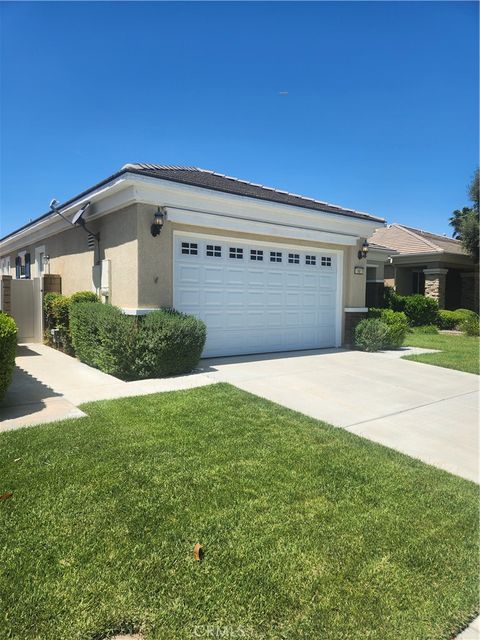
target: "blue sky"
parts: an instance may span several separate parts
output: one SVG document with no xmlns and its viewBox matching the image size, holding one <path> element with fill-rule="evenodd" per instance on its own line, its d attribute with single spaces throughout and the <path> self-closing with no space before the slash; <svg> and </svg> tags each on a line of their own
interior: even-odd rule
<svg viewBox="0 0 480 640">
<path fill-rule="evenodd" d="M 123 163 L 138 161 L 199 166 L 380 215 L 395 221 L 451 234 L 447 219 L 453 209 L 467 204 L 466 186 L 478 163 L 478 3 L 452 2 L 186 3 L 55 3 L 1 2 L 1 236 L 48 210 L 50 198 L 66 199 L 115 172 Z"/>
</svg>

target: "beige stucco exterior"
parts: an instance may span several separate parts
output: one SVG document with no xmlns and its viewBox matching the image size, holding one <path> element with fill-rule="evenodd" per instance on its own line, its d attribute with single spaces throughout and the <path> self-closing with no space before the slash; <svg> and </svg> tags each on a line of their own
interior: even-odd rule
<svg viewBox="0 0 480 640">
<path fill-rule="evenodd" d="M 152 237 L 150 227 L 156 208 L 150 205 L 134 204 L 90 223 L 89 228 L 95 233 L 100 233 L 100 260 L 110 260 L 111 272 L 111 283 L 110 302 L 127 310 L 155 308 L 173 305 L 173 235 L 175 230 L 191 233 L 206 233 L 220 236 L 225 235 L 251 241 L 278 242 L 278 237 L 232 231 L 224 232 L 220 229 L 208 229 L 198 226 L 166 222 L 160 236 Z M 62 275 L 62 292 L 67 295 L 83 290 L 95 290 L 95 283 L 91 272 L 96 260 L 96 250 L 87 247 L 88 235 L 79 227 L 68 229 L 35 243 L 26 245 L 21 249 L 30 253 L 34 270 L 35 249 L 40 245 L 45 247 L 45 252 L 49 257 L 48 272 Z M 363 307 L 365 303 L 365 260 L 359 260 L 357 255 L 363 241 L 362 237 L 355 247 L 329 244 L 296 239 L 291 243 L 300 246 L 339 250 L 343 251 L 343 307 Z M 11 274 L 15 278 L 15 258 L 19 251 L 10 253 Z M 355 275 L 354 270 L 357 265 L 364 268 L 364 274 Z"/>
</svg>

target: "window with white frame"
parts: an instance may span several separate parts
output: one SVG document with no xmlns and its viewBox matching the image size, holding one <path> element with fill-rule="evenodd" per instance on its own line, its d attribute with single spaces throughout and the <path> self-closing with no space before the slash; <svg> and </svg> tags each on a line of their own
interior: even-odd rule
<svg viewBox="0 0 480 640">
<path fill-rule="evenodd" d="M 270 251 L 270 262 L 273 262 L 278 263 L 282 262 L 282 253 L 280 252 Z"/>
<path fill-rule="evenodd" d="M 181 245 L 181 253 L 185 255 L 198 255 L 198 243 L 182 242 Z"/>
<path fill-rule="evenodd" d="M 3 275 L 10 275 L 10 258 L 11 257 L 7 256 L 0 259 L 0 274 Z"/>
<path fill-rule="evenodd" d="M 296 253 L 289 253 L 288 256 L 288 263 L 291 264 L 299 264 L 300 262 L 300 255 Z"/>
<path fill-rule="evenodd" d="M 234 247 L 230 247 L 229 250 L 229 258 L 236 259 L 243 259 L 243 248 Z"/>
<path fill-rule="evenodd" d="M 321 266 L 328 266 L 328 267 L 332 266 L 332 258 L 328 256 L 322 256 L 321 259 Z"/>
<path fill-rule="evenodd" d="M 305 264 L 313 266 L 316 265 L 316 256 L 314 255 L 306 255 L 305 258 Z"/>
<path fill-rule="evenodd" d="M 254 249 L 250 250 L 250 260 L 255 261 L 263 261 L 263 254 L 264 254 L 263 250 L 252 250 Z"/>
<path fill-rule="evenodd" d="M 209 257 L 221 257 L 222 253 L 221 250 L 221 246 L 217 245 L 206 244 L 206 256 Z"/>
</svg>

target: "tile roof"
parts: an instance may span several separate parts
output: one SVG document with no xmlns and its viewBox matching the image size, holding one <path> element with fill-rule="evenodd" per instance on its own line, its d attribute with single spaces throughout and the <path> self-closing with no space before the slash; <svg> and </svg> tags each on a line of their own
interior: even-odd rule
<svg viewBox="0 0 480 640">
<path fill-rule="evenodd" d="M 215 190 L 242 196 L 255 198 L 290 205 L 373 221 L 384 222 L 384 219 L 370 214 L 341 206 L 266 186 L 198 167 L 150 164 L 146 163 L 127 163 L 121 170 L 148 176 Z"/>
<path fill-rule="evenodd" d="M 384 219 L 367 213 L 280 190 L 201 168 L 192 166 L 163 165 L 144 163 L 129 163 L 122 166 L 120 170 L 64 202 L 59 206 L 60 210 L 64 207 L 89 194 L 96 189 L 127 173 L 147 176 L 233 194 L 248 197 L 311 209 L 374 222 L 385 223 Z M 50 210 L 0 238 L 3 241 L 21 231 L 52 215 Z"/>
<path fill-rule="evenodd" d="M 369 240 L 374 243 L 379 243 L 396 251 L 400 254 L 433 253 L 444 253 L 464 255 L 466 254 L 460 242 L 455 239 L 395 223 L 376 230 Z"/>
</svg>

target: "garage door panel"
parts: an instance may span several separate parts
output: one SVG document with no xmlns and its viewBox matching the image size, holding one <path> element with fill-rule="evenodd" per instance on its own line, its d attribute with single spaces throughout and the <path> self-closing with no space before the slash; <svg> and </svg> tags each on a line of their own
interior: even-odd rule
<svg viewBox="0 0 480 640">
<path fill-rule="evenodd" d="M 199 240 L 193 237 L 175 236 L 174 295 L 174 307 L 203 319 L 207 326 L 207 339 L 204 355 L 211 356 L 325 347 L 335 345 L 336 311 L 336 256 L 330 252 L 279 248 L 271 245 L 275 260 L 280 258 L 281 262 L 270 262 L 270 247 L 216 239 Z M 186 242 L 190 253 L 182 253 L 181 242 Z M 306 256 L 315 256 L 314 264 L 308 264 L 313 260 Z M 195 244 L 197 248 L 196 253 L 190 251 Z"/>
<path fill-rule="evenodd" d="M 206 266 L 204 269 L 204 284 L 220 285 L 224 285 L 224 269 L 219 266 L 214 267 Z"/>
</svg>

